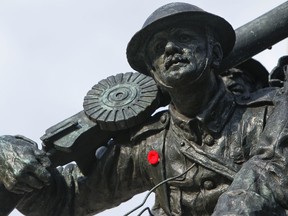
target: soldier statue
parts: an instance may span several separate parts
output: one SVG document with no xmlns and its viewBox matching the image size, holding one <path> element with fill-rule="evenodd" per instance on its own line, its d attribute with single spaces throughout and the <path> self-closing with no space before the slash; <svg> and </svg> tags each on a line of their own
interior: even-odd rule
<svg viewBox="0 0 288 216">
<path fill-rule="evenodd" d="M 224 19 L 187 3 L 170 3 L 159 8 L 148 17 L 141 30 L 132 37 L 127 48 L 127 58 L 131 67 L 140 73 L 135 80 L 142 76 L 155 81 L 161 95 L 159 103 L 165 104 L 169 103 L 168 110 L 159 112 L 130 127 L 122 120 L 118 126 L 108 115 L 103 120 L 98 134 L 90 133 L 83 143 L 92 145 L 107 135 L 106 145 L 97 148 L 93 161 L 88 164 L 72 164 L 56 167 L 50 164 L 52 151 L 39 150 L 36 143 L 23 136 L 1 136 L 0 141 L 0 181 L 4 185 L 0 193 L 8 192 L 13 198 L 16 208 L 25 215 L 69 216 L 92 215 L 116 206 L 137 194 L 149 190 L 155 192 L 155 204 L 152 209 L 148 209 L 151 215 L 159 216 L 170 215 L 196 216 L 217 215 L 286 215 L 284 210 L 288 208 L 287 130 L 285 110 L 287 94 L 287 88 L 263 88 L 246 95 L 235 95 L 227 90 L 219 74 L 218 68 L 234 47 L 235 39 L 235 32 L 229 23 Z M 66 133 L 79 122 L 61 123 L 62 130 L 47 130 L 44 145 L 50 139 L 59 139 L 52 133 Z M 117 101 L 117 106 L 122 103 L 120 99 L 126 97 L 126 93 L 130 91 L 129 87 L 125 86 L 125 91 L 113 94 L 115 89 L 108 94 Z M 88 95 L 84 103 L 88 115 L 93 103 L 92 96 Z M 93 88 L 90 92 L 98 92 L 103 83 Z M 123 76 L 116 76 L 111 80 L 122 80 Z M 103 99 L 106 108 L 112 102 Z M 70 145 L 69 140 L 65 140 L 64 148 Z M 96 117 L 104 117 L 104 111 Z M 113 126 L 114 132 L 106 132 Z M 133 75 L 129 74 L 129 81 Z M 127 128 L 120 128 L 126 124 Z M 82 171 L 90 169 L 87 173 Z"/>
</svg>

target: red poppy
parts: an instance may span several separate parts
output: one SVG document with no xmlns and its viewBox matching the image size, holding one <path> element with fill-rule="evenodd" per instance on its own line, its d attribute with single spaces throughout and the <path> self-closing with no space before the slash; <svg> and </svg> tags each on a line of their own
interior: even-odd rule
<svg viewBox="0 0 288 216">
<path fill-rule="evenodd" d="M 155 165 L 159 163 L 160 159 L 158 152 L 154 150 L 153 150 L 149 151 L 149 152 L 147 156 L 147 158 L 148 162 L 152 165 Z"/>
</svg>

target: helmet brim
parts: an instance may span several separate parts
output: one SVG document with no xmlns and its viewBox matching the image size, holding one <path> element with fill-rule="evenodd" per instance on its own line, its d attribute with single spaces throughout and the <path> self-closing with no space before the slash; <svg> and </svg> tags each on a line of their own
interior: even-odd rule
<svg viewBox="0 0 288 216">
<path fill-rule="evenodd" d="M 268 87 L 269 83 L 268 82 L 269 73 L 265 67 L 259 62 L 256 60 L 251 58 L 240 64 L 235 67 L 236 68 L 238 68 L 243 71 L 249 76 L 254 78 L 257 82 L 261 84 L 262 87 Z"/>
</svg>

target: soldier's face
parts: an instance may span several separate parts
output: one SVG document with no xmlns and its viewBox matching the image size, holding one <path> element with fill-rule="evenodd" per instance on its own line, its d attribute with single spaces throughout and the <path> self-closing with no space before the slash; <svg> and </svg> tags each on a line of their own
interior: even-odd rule
<svg viewBox="0 0 288 216">
<path fill-rule="evenodd" d="M 160 79 L 162 83 L 169 86 L 173 86 L 195 81 L 203 72 L 206 65 L 207 51 L 207 37 L 204 31 L 199 28 L 192 29 L 188 28 L 170 28 L 172 29 L 165 30 L 154 35 L 147 47 L 146 53 L 150 56 L 149 60 L 152 67 L 151 72 L 154 73 L 155 80 Z"/>
<path fill-rule="evenodd" d="M 256 83 L 252 81 L 250 77 L 247 76 L 245 72 L 241 70 L 236 68 L 232 68 L 221 75 L 223 81 L 225 85 L 229 91 L 236 95 L 247 95 L 251 92 L 255 91 L 257 89 L 256 87 Z"/>
</svg>

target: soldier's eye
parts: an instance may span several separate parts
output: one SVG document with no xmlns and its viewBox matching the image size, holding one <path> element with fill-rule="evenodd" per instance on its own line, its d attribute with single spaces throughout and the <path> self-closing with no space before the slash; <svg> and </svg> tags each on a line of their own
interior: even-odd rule
<svg viewBox="0 0 288 216">
<path fill-rule="evenodd" d="M 181 34 L 178 36 L 179 42 L 183 42 L 181 43 L 186 42 L 192 41 L 191 40 L 191 36 L 187 34 L 183 34 L 185 33 Z"/>
<path fill-rule="evenodd" d="M 159 42 L 154 45 L 154 51 L 157 53 L 159 53 L 163 51 L 165 46 L 165 42 L 163 41 Z"/>
</svg>

